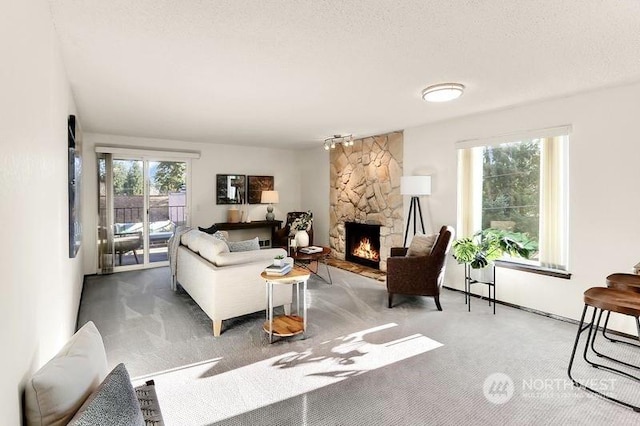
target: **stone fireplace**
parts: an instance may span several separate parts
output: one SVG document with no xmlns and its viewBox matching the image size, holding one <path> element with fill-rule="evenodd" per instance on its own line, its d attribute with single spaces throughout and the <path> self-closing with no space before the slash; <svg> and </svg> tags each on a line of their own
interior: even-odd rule
<svg viewBox="0 0 640 426">
<path fill-rule="evenodd" d="M 374 267 L 386 272 L 386 261 L 391 247 L 402 246 L 404 229 L 403 206 L 403 199 L 400 193 L 400 182 L 403 171 L 403 134 L 401 131 L 354 140 L 354 146 L 337 145 L 335 149 L 330 149 L 330 244 L 333 254 L 340 259 L 354 262 L 347 253 L 346 222 L 369 225 L 375 224 L 378 228 L 379 245 L 377 249 L 379 258 Z"/>
<path fill-rule="evenodd" d="M 349 261 L 377 269 L 379 269 L 380 259 L 380 225 L 370 224 L 364 224 L 352 222 L 345 222 L 345 260 Z"/>
</svg>

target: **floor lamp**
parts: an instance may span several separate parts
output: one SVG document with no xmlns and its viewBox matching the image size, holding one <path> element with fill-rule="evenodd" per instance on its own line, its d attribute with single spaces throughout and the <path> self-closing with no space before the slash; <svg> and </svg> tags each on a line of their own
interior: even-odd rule
<svg viewBox="0 0 640 426">
<path fill-rule="evenodd" d="M 431 176 L 401 176 L 401 195 L 411 195 L 411 201 L 404 238 L 403 246 L 406 246 L 407 238 L 413 213 L 413 234 L 415 235 L 417 231 L 417 215 L 419 215 L 420 224 L 422 229 L 422 233 L 426 233 L 425 232 L 419 196 L 426 195 L 430 195 L 431 191 Z"/>
</svg>

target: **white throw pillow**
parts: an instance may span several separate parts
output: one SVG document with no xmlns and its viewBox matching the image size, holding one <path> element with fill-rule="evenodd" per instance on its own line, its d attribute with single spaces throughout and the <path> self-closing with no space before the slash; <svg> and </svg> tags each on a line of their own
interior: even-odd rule
<svg viewBox="0 0 640 426">
<path fill-rule="evenodd" d="M 209 235 L 205 233 L 197 230 L 189 237 L 187 246 L 194 252 L 199 253 L 200 247 L 200 242 L 203 237 Z"/>
<path fill-rule="evenodd" d="M 182 245 L 187 246 L 189 245 L 189 242 L 191 238 L 197 235 L 201 231 L 199 231 L 195 229 L 192 229 L 182 234 L 181 237 L 180 241 Z"/>
<path fill-rule="evenodd" d="M 430 255 L 433 247 L 434 246 L 439 234 L 426 235 L 424 234 L 419 233 L 415 234 L 407 251 L 406 256 L 410 257 L 415 256 L 426 256 Z"/>
<path fill-rule="evenodd" d="M 227 253 L 230 251 L 228 246 L 225 241 L 215 237 L 214 235 L 205 234 L 205 235 L 200 236 L 199 245 L 199 252 L 202 257 L 210 262 L 214 263 L 217 256 L 222 253 Z"/>
<path fill-rule="evenodd" d="M 108 374 L 108 369 L 106 355 L 101 335 L 91 320 L 77 331 L 55 357 L 45 364 L 30 378 L 25 387 L 25 406 L 27 425 L 66 425 L 82 405 L 89 395 L 95 390 Z"/>
</svg>

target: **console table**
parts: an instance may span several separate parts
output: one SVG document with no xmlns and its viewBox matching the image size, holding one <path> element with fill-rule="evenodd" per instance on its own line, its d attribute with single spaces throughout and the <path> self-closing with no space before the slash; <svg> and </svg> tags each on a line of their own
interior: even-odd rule
<svg viewBox="0 0 640 426">
<path fill-rule="evenodd" d="M 279 220 L 267 221 L 269 220 L 262 220 L 260 221 L 242 222 L 232 223 L 228 222 L 218 223 L 214 223 L 218 230 L 223 230 L 227 231 L 236 230 L 252 229 L 263 228 L 271 228 L 271 242 L 274 238 L 274 232 L 280 229 L 283 221 Z"/>
</svg>

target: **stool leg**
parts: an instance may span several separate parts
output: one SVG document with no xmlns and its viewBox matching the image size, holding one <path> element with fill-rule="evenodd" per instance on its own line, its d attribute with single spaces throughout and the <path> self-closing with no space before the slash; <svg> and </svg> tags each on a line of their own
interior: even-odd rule
<svg viewBox="0 0 640 426">
<path fill-rule="evenodd" d="M 573 378 L 571 373 L 574 360 L 577 349 L 580 336 L 586 327 L 583 328 L 584 321 L 588 306 L 585 304 L 580 321 L 573 348 L 569 363 L 568 370 L 567 370 L 569 378 L 571 379 L 575 386 L 580 387 L 581 385 Z"/>
<path fill-rule="evenodd" d="M 598 309 L 595 308 L 592 316 L 591 321 L 588 325 L 584 325 L 584 321 L 588 307 L 589 306 L 585 304 L 576 336 L 568 368 L 568 375 L 575 386 L 627 407 L 632 409 L 636 412 L 640 412 L 640 407 L 633 405 L 609 396 L 578 382 L 572 375 L 572 368 L 580 337 L 585 330 L 590 329 L 585 344 L 584 353 L 583 355 L 586 362 L 596 368 L 604 368 L 617 373 L 617 370 L 598 364 L 596 364 L 588 360 L 587 355 L 589 345 L 592 338 L 595 319 Z M 631 378 L 639 380 L 633 376 L 627 375 Z M 622 375 L 626 375 L 623 371 Z"/>
<path fill-rule="evenodd" d="M 606 333 L 607 331 L 608 323 L 611 311 L 608 311 L 605 320 L 604 326 L 602 330 L 602 334 L 605 338 L 611 342 L 616 343 L 620 343 L 640 348 L 640 345 L 636 344 L 636 343 L 623 340 L 614 338 L 610 335 Z M 636 323 L 638 331 L 638 338 L 640 341 L 640 320 L 636 317 Z"/>
<path fill-rule="evenodd" d="M 598 319 L 595 325 L 596 329 L 593 334 L 590 345 L 591 345 L 591 350 L 599 357 L 604 358 L 609 360 L 626 366 L 631 368 L 640 369 L 640 366 L 628 363 L 614 358 L 603 354 L 597 351 L 595 347 L 595 342 L 597 334 L 597 330 L 599 326 L 601 319 L 603 311 L 599 309 Z M 607 321 L 609 317 L 610 311 L 607 311 Z M 636 378 L 635 376 L 627 375 L 632 378 Z M 605 328 L 606 326 L 606 319 L 605 321 Z M 615 342 L 619 340 L 612 340 Z M 613 372 L 614 370 L 610 368 Z M 619 341 L 623 343 L 625 342 Z M 604 334 L 604 328 L 603 331 Z"/>
</svg>

